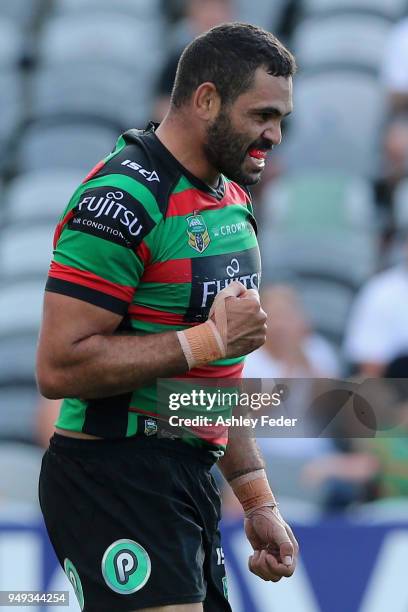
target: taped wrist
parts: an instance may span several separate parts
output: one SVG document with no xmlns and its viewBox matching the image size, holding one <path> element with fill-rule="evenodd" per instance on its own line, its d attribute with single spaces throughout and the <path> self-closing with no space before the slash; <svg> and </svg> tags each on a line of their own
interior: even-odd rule
<svg viewBox="0 0 408 612">
<path fill-rule="evenodd" d="M 225 357 L 227 353 L 227 344 L 228 340 L 227 325 L 227 317 L 225 305 L 225 300 L 229 297 L 235 296 L 236 297 L 245 293 L 245 288 L 240 282 L 234 281 L 229 285 L 218 293 L 213 303 L 209 313 L 209 318 L 205 323 L 176 333 L 185 356 L 189 369 L 206 364 Z"/>
<path fill-rule="evenodd" d="M 231 486 L 236 496 L 240 502 L 244 510 L 246 517 L 249 517 L 255 510 L 266 506 L 273 507 L 278 506 L 268 482 L 264 469 L 259 469 L 234 479 L 230 483 Z"/>
<path fill-rule="evenodd" d="M 216 326 L 210 319 L 204 323 L 177 333 L 178 338 L 188 364 L 189 369 L 206 364 L 226 356 L 226 347 Z"/>
</svg>

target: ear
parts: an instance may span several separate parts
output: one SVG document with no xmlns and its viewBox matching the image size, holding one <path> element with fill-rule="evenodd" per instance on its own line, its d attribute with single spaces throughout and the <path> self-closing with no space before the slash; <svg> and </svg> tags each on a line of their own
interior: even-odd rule
<svg viewBox="0 0 408 612">
<path fill-rule="evenodd" d="M 212 121 L 218 115 L 221 105 L 221 100 L 218 92 L 213 82 L 204 82 L 196 90 L 193 97 L 193 107 L 197 115 L 204 121 Z"/>
</svg>

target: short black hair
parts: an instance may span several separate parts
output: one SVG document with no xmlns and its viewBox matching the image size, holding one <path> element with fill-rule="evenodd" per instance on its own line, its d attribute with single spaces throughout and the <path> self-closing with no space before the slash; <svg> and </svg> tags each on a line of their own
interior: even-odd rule
<svg viewBox="0 0 408 612">
<path fill-rule="evenodd" d="M 201 83 L 208 82 L 214 83 L 221 98 L 222 103 L 231 103 L 242 93 L 252 86 L 256 68 L 264 66 L 268 73 L 274 76 L 291 77 L 296 71 L 296 62 L 294 57 L 288 49 L 271 33 L 259 27 L 243 23 L 226 23 L 213 28 L 194 39 L 184 50 L 179 61 L 171 98 L 172 105 L 179 108 L 186 102 Z"/>
</svg>

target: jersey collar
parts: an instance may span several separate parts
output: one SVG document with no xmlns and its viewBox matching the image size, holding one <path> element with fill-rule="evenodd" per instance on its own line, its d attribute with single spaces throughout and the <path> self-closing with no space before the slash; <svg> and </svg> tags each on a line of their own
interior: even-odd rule
<svg viewBox="0 0 408 612">
<path fill-rule="evenodd" d="M 178 161 L 156 136 L 155 131 L 159 124 L 154 122 L 149 122 L 143 133 L 150 146 L 154 151 L 158 155 L 175 169 L 182 173 L 195 187 L 219 200 L 220 200 L 224 197 L 226 189 L 226 178 L 221 174 L 217 188 L 212 187 L 191 173 Z"/>
</svg>

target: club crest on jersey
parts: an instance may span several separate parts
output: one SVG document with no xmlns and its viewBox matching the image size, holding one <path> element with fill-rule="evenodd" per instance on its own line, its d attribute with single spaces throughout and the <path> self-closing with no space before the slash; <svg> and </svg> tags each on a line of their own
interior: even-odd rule
<svg viewBox="0 0 408 612">
<path fill-rule="evenodd" d="M 158 429 L 156 420 L 152 418 L 149 418 L 145 420 L 144 434 L 147 436 L 151 436 L 156 434 Z"/>
<path fill-rule="evenodd" d="M 188 243 L 192 248 L 201 253 L 206 249 L 210 242 L 210 238 L 205 222 L 201 215 L 194 214 L 186 218 L 186 220 L 188 227 L 187 231 L 189 239 L 188 238 Z"/>
</svg>

